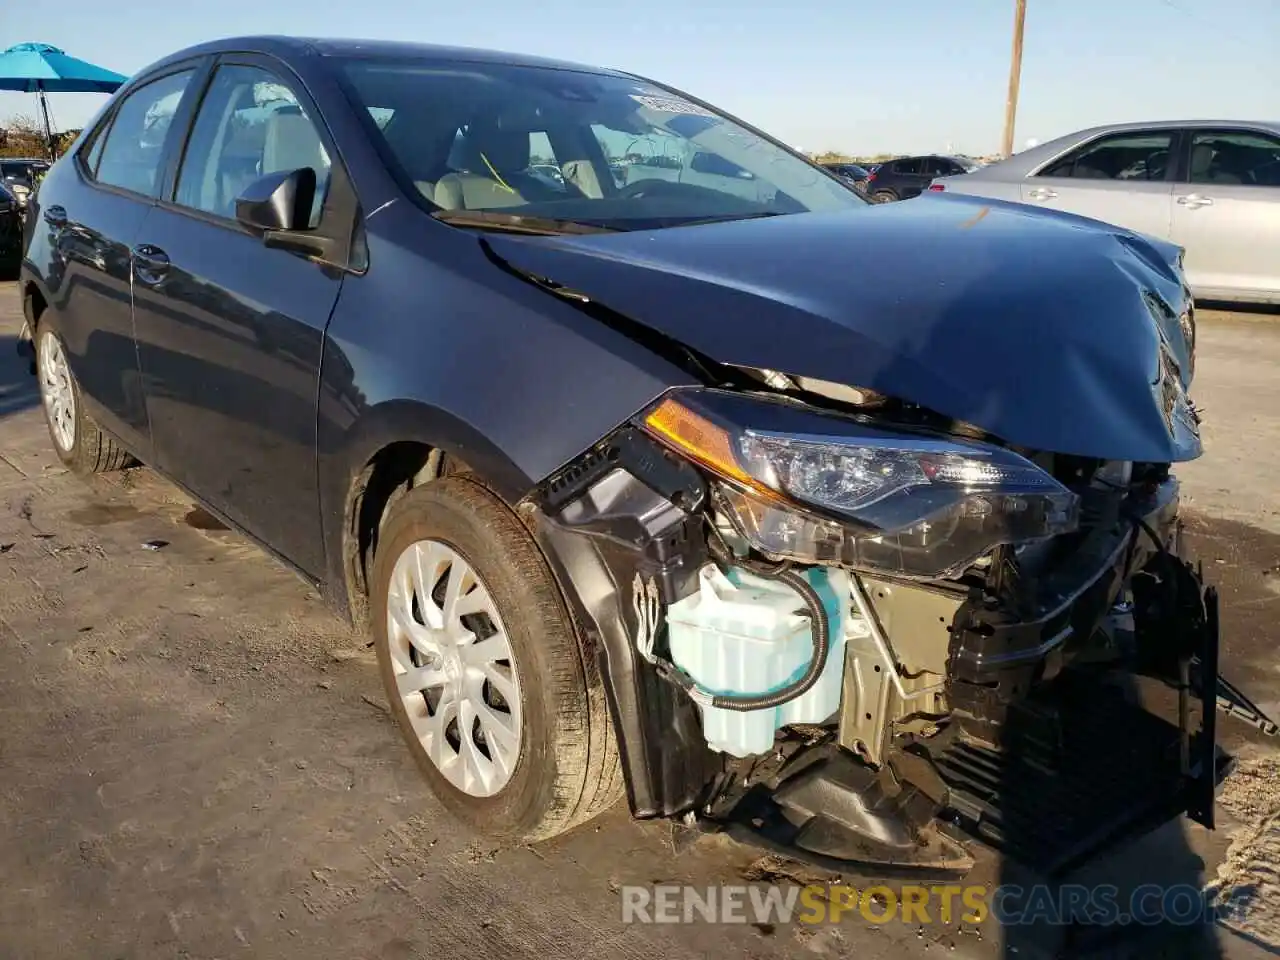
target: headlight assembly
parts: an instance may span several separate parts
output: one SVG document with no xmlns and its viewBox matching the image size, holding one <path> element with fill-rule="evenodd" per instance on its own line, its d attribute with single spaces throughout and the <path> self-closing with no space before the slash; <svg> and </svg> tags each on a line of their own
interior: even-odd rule
<svg viewBox="0 0 1280 960">
<path fill-rule="evenodd" d="M 1031 461 L 1000 447 L 921 434 L 889 431 L 844 418 L 822 415 L 802 407 L 716 391 L 678 391 L 668 395 L 639 418 L 643 428 L 717 477 L 715 496 L 741 534 L 768 557 L 806 562 L 832 563 L 906 577 L 933 578 L 955 574 L 999 544 L 1021 543 L 1069 532 L 1077 526 L 1078 498 Z"/>
</svg>

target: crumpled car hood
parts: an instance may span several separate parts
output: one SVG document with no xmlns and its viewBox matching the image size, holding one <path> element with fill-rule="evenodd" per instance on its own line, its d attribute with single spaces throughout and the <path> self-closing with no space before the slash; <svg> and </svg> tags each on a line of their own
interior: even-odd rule
<svg viewBox="0 0 1280 960">
<path fill-rule="evenodd" d="M 1177 318 L 1186 303 L 1174 245 L 1081 218 L 986 199 L 939 195 L 836 214 L 806 214 L 658 230 L 568 237 L 520 237 L 491 234 L 485 239 L 493 253 L 524 274 L 574 291 L 717 361 L 869 388 L 977 426 L 1011 444 L 1037 450 L 1116 460 L 1170 462 L 1195 458 L 1201 450 L 1194 412 L 1186 397 L 1188 348 Z"/>
</svg>

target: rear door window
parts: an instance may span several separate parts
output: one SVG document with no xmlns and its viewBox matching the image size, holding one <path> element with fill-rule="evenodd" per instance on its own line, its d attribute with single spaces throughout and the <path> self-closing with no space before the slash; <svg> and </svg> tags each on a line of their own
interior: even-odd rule
<svg viewBox="0 0 1280 960">
<path fill-rule="evenodd" d="M 1280 187 L 1280 138 L 1258 132 L 1242 130 L 1225 130 L 1221 131 L 1192 131 L 1188 182 L 1202 184 L 1223 184 Z"/>
<path fill-rule="evenodd" d="M 923 167 L 923 161 L 919 158 L 899 160 L 893 163 L 893 169 L 894 173 L 902 175 L 921 175 Z"/>
<path fill-rule="evenodd" d="M 1168 173 L 1173 131 L 1140 131 L 1105 136 L 1078 148 L 1039 171 L 1038 176 L 1080 179 L 1163 181 Z"/>
<path fill-rule="evenodd" d="M 122 188 L 150 197 L 158 196 L 160 173 L 165 143 L 172 123 L 195 71 L 191 69 L 168 75 L 137 88 L 123 100 L 106 135 L 96 167 L 95 175 L 98 182 Z"/>
<path fill-rule="evenodd" d="M 923 175 L 930 177 L 936 177 L 947 176 L 953 173 L 952 166 L 949 162 L 942 158 L 936 157 L 929 157 L 922 160 Z"/>
</svg>

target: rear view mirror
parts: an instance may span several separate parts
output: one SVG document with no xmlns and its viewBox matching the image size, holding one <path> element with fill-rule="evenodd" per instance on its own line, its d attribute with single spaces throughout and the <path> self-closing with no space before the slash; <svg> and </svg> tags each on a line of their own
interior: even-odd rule
<svg viewBox="0 0 1280 960">
<path fill-rule="evenodd" d="M 317 182 L 315 171 L 308 166 L 296 170 L 272 173 L 255 181 L 235 201 L 235 218 L 244 225 L 263 231 L 308 230 Z"/>
</svg>

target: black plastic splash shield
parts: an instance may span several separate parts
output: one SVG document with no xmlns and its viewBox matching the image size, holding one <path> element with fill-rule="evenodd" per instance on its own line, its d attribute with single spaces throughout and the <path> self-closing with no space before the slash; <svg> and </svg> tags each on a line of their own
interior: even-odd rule
<svg viewBox="0 0 1280 960">
<path fill-rule="evenodd" d="M 1215 711 L 1211 700 L 1204 705 L 1201 729 L 1191 739 L 1191 769 L 1183 772 L 1180 728 L 1131 701 L 1120 688 L 1109 687 L 1087 676 L 1063 676 L 1048 695 L 1042 695 L 1011 712 L 1002 749 L 997 750 L 957 739 L 933 758 L 950 792 L 941 817 L 960 832 L 1046 875 L 1060 876 L 1110 847 L 1136 838 L 1184 813 L 1212 830 L 1214 791 L 1233 763 L 1214 743 Z M 1204 653 L 1216 656 L 1216 602 L 1210 597 L 1208 623 L 1215 629 Z"/>
</svg>

